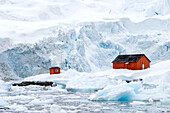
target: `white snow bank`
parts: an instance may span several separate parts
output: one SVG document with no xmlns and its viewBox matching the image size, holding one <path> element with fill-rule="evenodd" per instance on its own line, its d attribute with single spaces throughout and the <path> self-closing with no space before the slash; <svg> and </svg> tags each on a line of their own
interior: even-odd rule
<svg viewBox="0 0 170 113">
<path fill-rule="evenodd" d="M 74 70 L 67 70 L 69 71 L 64 71 L 60 73 L 62 74 L 56 74 L 52 75 L 48 74 L 43 74 L 29 77 L 24 79 L 24 81 L 51 81 L 58 85 L 65 85 L 67 90 L 82 91 L 92 91 L 100 89 L 102 89 L 108 85 L 113 84 L 117 84 L 109 78 L 107 77 L 100 76 L 96 76 L 90 73 L 86 73 L 78 72 Z"/>
<path fill-rule="evenodd" d="M 155 72 L 154 74 L 150 74 L 152 75 L 144 78 L 144 83 L 151 84 L 160 85 L 164 86 L 165 85 L 170 85 L 169 81 L 170 79 L 170 71 L 165 72 L 167 71 L 161 72 L 164 74 L 161 74 Z"/>
<path fill-rule="evenodd" d="M 110 78 L 104 77 L 95 77 L 83 76 L 79 76 L 74 78 L 72 78 L 68 83 L 67 82 L 66 89 L 70 89 L 76 91 L 91 91 L 95 90 L 102 89 L 108 85 L 113 84 L 113 85 L 116 84 L 109 79 Z"/>
<path fill-rule="evenodd" d="M 54 75 L 46 74 L 42 74 L 34 76 L 29 77 L 24 79 L 23 81 L 51 81 L 56 83 L 65 84 L 72 78 L 80 75 L 80 72 L 78 72 L 74 70 L 73 70 L 69 69 L 71 70 L 65 71 L 67 72 L 63 71 L 59 74 L 52 74 Z"/>
<path fill-rule="evenodd" d="M 161 76 L 170 71 L 170 60 L 165 60 L 167 61 L 162 61 L 153 65 L 150 66 L 152 67 L 145 70 L 137 71 L 133 71 L 135 72 L 131 74 L 131 77 L 136 77 L 140 78 L 139 77 L 144 79 L 144 82 L 149 83 L 153 82 L 153 80 L 160 80 L 158 79 L 163 77 Z M 156 81 L 155 83 L 157 83 Z"/>
</svg>

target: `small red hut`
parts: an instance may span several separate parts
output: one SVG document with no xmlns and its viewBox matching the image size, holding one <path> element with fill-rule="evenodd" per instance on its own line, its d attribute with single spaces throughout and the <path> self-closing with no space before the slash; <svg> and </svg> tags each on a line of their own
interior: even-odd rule
<svg viewBox="0 0 170 113">
<path fill-rule="evenodd" d="M 51 67 L 50 70 L 50 75 L 55 74 L 60 74 L 60 68 L 58 67 Z"/>
<path fill-rule="evenodd" d="M 119 55 L 112 61 L 113 65 L 113 69 L 124 69 L 137 70 L 141 70 L 145 69 L 150 68 L 150 63 L 151 61 L 143 54 L 133 54 L 131 55 Z"/>
</svg>

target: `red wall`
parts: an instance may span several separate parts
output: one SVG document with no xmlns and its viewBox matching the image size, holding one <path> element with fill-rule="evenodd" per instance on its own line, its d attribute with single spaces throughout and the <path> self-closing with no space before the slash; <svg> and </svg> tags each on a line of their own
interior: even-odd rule
<svg viewBox="0 0 170 113">
<path fill-rule="evenodd" d="M 60 74 L 60 68 L 53 68 L 55 69 L 50 69 L 50 74 Z"/>
<path fill-rule="evenodd" d="M 142 70 L 142 64 L 144 64 L 144 69 L 150 68 L 150 63 L 148 59 L 144 56 L 137 62 L 137 68 L 138 70 Z"/>
<path fill-rule="evenodd" d="M 116 69 L 127 69 L 127 64 L 123 63 L 113 63 L 113 68 Z"/>
<path fill-rule="evenodd" d="M 137 62 L 131 62 L 127 64 L 125 63 L 113 63 L 113 69 L 124 69 L 137 70 L 142 70 L 142 64 L 144 64 L 144 69 L 150 68 L 150 61 L 143 55 L 141 59 Z"/>
<path fill-rule="evenodd" d="M 130 64 L 129 62 L 127 69 L 134 70 L 138 69 L 137 68 L 137 63 L 135 62 L 131 62 Z"/>
</svg>

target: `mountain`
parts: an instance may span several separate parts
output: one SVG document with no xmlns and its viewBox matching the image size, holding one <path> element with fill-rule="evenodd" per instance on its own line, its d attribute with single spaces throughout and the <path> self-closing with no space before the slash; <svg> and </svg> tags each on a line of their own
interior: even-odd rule
<svg viewBox="0 0 170 113">
<path fill-rule="evenodd" d="M 152 64 L 156 63 L 160 61 L 169 59 L 170 53 L 170 20 L 169 16 L 170 2 L 169 0 L 119 0 L 121 1 L 113 0 L 71 0 L 64 1 L 60 0 L 48 0 L 39 1 L 33 0 L 24 2 L 19 0 L 2 0 L 0 3 L 0 50 L 0 78 L 6 80 L 21 77 L 23 78 L 37 74 L 48 73 L 51 66 L 61 66 L 62 70 L 74 69 L 80 72 L 94 72 L 107 69 L 112 68 L 112 60 L 119 54 L 144 53 L 152 62 Z"/>
<path fill-rule="evenodd" d="M 158 15 L 160 15 L 164 16 L 170 13 L 170 1 L 168 0 L 118 0 L 120 1 L 114 0 L 64 0 L 66 1 L 60 0 L 44 0 L 40 1 L 34 0 L 30 0 L 26 2 L 24 2 L 20 0 L 1 0 L 0 3 L 1 7 L 0 8 L 0 18 L 3 19 L 13 20 L 20 21 L 32 21 L 53 20 L 75 20 L 77 21 L 82 20 L 95 19 L 114 18 L 118 18 L 127 17 L 135 19 L 146 18 Z"/>
</svg>

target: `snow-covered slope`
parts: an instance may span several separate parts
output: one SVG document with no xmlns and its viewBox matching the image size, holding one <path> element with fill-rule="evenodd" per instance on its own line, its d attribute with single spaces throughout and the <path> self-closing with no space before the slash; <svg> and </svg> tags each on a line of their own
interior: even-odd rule
<svg viewBox="0 0 170 113">
<path fill-rule="evenodd" d="M 81 91 L 89 92 L 98 90 L 100 90 L 89 97 L 90 100 L 105 100 L 126 101 L 135 101 L 133 100 L 142 101 L 154 101 L 154 100 L 163 102 L 161 103 L 164 104 L 169 104 L 170 89 L 169 87 L 170 85 L 168 79 L 169 81 L 170 67 L 169 69 L 170 64 L 170 60 L 166 60 L 166 61 L 161 62 L 151 66 L 151 68 L 145 70 L 141 70 L 135 71 L 121 69 L 117 70 L 112 69 L 95 73 L 86 73 L 78 72 L 74 70 L 63 71 L 61 74 L 57 75 L 52 75 L 46 74 L 38 75 L 30 77 L 24 79 L 24 81 L 52 81 L 56 83 L 56 84 L 60 84 L 64 85 L 66 90 L 77 91 L 83 92 Z M 125 80 L 130 80 L 133 82 L 129 83 L 126 83 Z M 142 78 L 142 81 L 138 80 Z M 137 81 L 132 81 L 135 80 Z"/>
<path fill-rule="evenodd" d="M 162 16 L 166 15 L 170 13 L 170 1 L 168 0 L 118 0 L 120 1 L 114 0 L 104 0 L 106 1 L 100 0 L 65 0 L 66 1 L 60 0 L 43 0 L 39 1 L 35 0 L 31 0 L 26 2 L 24 2 L 21 0 L 1 0 L 0 5 L 0 17 L 1 19 L 5 19 L 21 21 L 31 21 L 52 20 L 64 20 L 62 19 L 71 20 L 76 20 L 99 19 L 103 19 L 123 17 L 129 17 L 135 19 L 150 17 L 157 15 L 162 15 Z"/>
<path fill-rule="evenodd" d="M 87 1 L 81 0 L 41 0 L 43 1 L 32 0 L 25 2 L 20 1 L 22 0 L 1 0 L 0 3 L 0 37 L 3 38 L 7 37 L 13 39 L 16 43 L 23 42 L 25 43 L 30 42 L 34 42 L 44 37 L 49 34 L 49 29 L 58 26 L 59 23 L 65 26 L 65 23 L 70 23 L 74 24 L 75 23 L 97 21 L 106 21 L 118 19 L 123 18 L 128 18 L 134 22 L 140 22 L 144 20 L 147 22 L 152 23 L 152 19 L 150 20 L 145 20 L 151 18 L 166 19 L 170 18 L 170 1 L 168 0 L 118 0 L 120 1 L 114 0 L 85 0 Z M 153 20 L 154 24 L 157 24 L 151 28 L 155 28 L 159 29 L 159 26 L 155 26 L 160 24 L 162 20 Z M 146 24 L 141 24 L 147 28 L 149 27 L 144 25 Z M 31 39 L 34 38 L 34 40 Z M 130 29 L 133 30 L 135 29 Z"/>
</svg>

